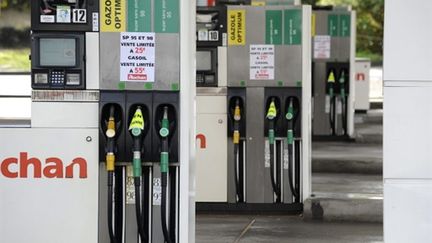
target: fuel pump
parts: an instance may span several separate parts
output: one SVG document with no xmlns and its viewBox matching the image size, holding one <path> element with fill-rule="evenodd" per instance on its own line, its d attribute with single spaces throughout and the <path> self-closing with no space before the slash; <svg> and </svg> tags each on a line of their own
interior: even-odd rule
<svg viewBox="0 0 432 243">
<path fill-rule="evenodd" d="M 270 164 L 270 170 L 271 182 L 274 194 L 276 195 L 276 202 L 281 202 L 281 198 L 280 169 L 280 161 L 276 161 L 279 156 L 275 156 L 275 121 L 278 115 L 277 107 L 275 103 L 276 101 L 273 96 L 269 105 L 268 106 L 266 117 L 268 124 L 268 138 L 269 142 Z"/>
<path fill-rule="evenodd" d="M 350 6 L 345 7 L 323 6 L 325 7 L 314 6 L 314 19 L 312 39 L 312 51 L 313 109 L 312 129 L 314 139 L 319 140 L 333 140 L 337 141 L 342 140 L 350 140 L 354 139 L 354 101 L 355 97 L 352 95 L 355 87 L 354 83 L 355 69 L 355 49 L 356 13 L 352 10 Z M 324 53 L 319 47 L 324 44 L 332 47 L 329 51 Z"/>
<path fill-rule="evenodd" d="M 144 129 L 145 123 L 141 108 L 142 107 L 138 106 L 133 117 L 129 126 L 130 133 L 133 138 L 133 171 L 135 191 L 135 203 L 136 217 L 138 229 L 139 234 L 142 242 L 148 242 L 148 237 L 145 232 L 143 224 L 143 217 L 141 207 L 141 188 L 142 166 L 142 162 L 141 158 L 142 150 L 143 137 L 145 136 Z"/>
</svg>

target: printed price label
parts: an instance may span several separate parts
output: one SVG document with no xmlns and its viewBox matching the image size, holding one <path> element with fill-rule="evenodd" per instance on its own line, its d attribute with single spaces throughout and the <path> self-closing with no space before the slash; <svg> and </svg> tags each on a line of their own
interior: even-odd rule
<svg viewBox="0 0 432 243">
<path fill-rule="evenodd" d="M 121 32 L 120 49 L 121 53 L 120 58 L 120 80 L 128 82 L 154 82 L 155 66 L 155 34 L 152 32 L 147 33 L 143 32 Z"/>
</svg>

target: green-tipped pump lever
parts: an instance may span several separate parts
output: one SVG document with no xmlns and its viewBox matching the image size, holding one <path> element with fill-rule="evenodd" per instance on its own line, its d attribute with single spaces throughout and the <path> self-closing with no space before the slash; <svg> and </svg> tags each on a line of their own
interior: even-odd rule
<svg viewBox="0 0 432 243">
<path fill-rule="evenodd" d="M 141 156 L 143 135 L 145 123 L 141 108 L 139 105 L 136 110 L 129 126 L 129 131 L 133 139 L 133 149 L 132 147 L 133 155 L 133 171 L 135 190 L 135 196 L 136 216 L 138 231 L 142 242 L 147 242 L 148 238 L 145 232 L 144 227 L 142 223 L 142 217 L 140 198 L 141 186 L 142 164 Z"/>
<path fill-rule="evenodd" d="M 161 138 L 161 147 L 160 160 L 161 180 L 162 192 L 161 213 L 162 229 L 165 240 L 165 242 L 170 243 L 172 242 L 168 229 L 167 220 L 166 210 L 167 206 L 167 193 L 169 165 L 169 143 L 168 138 L 170 134 L 169 125 L 168 106 L 163 106 L 163 115 L 161 123 L 161 127 L 159 131 L 159 134 Z"/>
<path fill-rule="evenodd" d="M 274 155 L 275 133 L 275 122 L 277 115 L 277 108 L 275 102 L 275 98 L 272 98 L 267 111 L 266 118 L 268 121 L 268 135 L 270 151 L 269 150 L 270 156 L 270 169 L 271 179 L 273 190 L 276 195 L 276 201 L 280 203 L 281 191 L 280 186 L 276 181 L 274 173 L 275 159 Z"/>
<path fill-rule="evenodd" d="M 287 121 L 287 134 L 288 156 L 288 177 L 290 189 L 294 197 L 298 198 L 298 195 L 297 190 L 293 185 L 292 167 L 293 161 L 293 157 L 294 135 L 294 118 L 295 118 L 293 97 L 290 97 L 288 103 L 289 101 L 287 112 L 285 116 L 285 117 Z"/>
</svg>

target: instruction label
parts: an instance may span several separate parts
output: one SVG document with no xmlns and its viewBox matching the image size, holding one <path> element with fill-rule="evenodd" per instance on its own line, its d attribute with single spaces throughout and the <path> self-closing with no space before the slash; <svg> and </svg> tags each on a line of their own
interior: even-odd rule
<svg viewBox="0 0 432 243">
<path fill-rule="evenodd" d="M 284 24 L 285 28 L 284 39 L 284 44 L 287 45 L 300 45 L 302 41 L 302 14 L 301 10 L 295 9 L 291 9 L 293 10 L 285 10 L 284 13 Z"/>
<path fill-rule="evenodd" d="M 71 21 L 71 8 L 68 6 L 57 6 L 56 19 L 57 17 L 57 23 L 70 23 Z"/>
<path fill-rule="evenodd" d="M 100 4 L 101 30 L 103 32 L 124 32 L 126 29 L 126 0 L 102 0 Z"/>
<path fill-rule="evenodd" d="M 162 178 L 153 178 L 153 199 L 152 201 L 153 205 L 157 206 L 161 205 L 162 197 L 161 179 Z"/>
<path fill-rule="evenodd" d="M 283 36 L 282 29 L 282 11 L 280 10 L 270 10 L 266 11 L 266 44 L 281 45 L 282 43 L 282 34 Z"/>
<path fill-rule="evenodd" d="M 128 82 L 154 82 L 155 64 L 155 33 L 151 32 L 147 33 L 143 32 L 142 33 L 130 32 L 122 32 L 120 38 L 120 80 Z"/>
<path fill-rule="evenodd" d="M 250 45 L 250 80 L 274 80 L 274 60 L 275 50 L 274 45 Z"/>
<path fill-rule="evenodd" d="M 317 59 L 326 59 L 330 58 L 331 52 L 331 37 L 327 35 L 318 35 L 314 37 L 314 58 Z"/>
<path fill-rule="evenodd" d="M 130 32 L 150 32 L 151 30 L 151 1 L 135 0 L 128 0 L 127 4 L 128 6 L 128 12 L 127 31 Z"/>
<path fill-rule="evenodd" d="M 270 168 L 270 151 L 269 140 L 267 139 L 265 139 L 265 145 L 264 162 L 264 167 L 266 168 Z"/>
<path fill-rule="evenodd" d="M 179 16 L 179 0 L 158 0 L 154 2 L 154 27 L 156 33 L 179 33 L 179 25 L 180 21 Z"/>
<path fill-rule="evenodd" d="M 135 190 L 133 172 L 133 167 L 130 165 L 129 164 L 126 168 L 126 204 L 135 204 Z"/>
<path fill-rule="evenodd" d="M 234 45 L 245 45 L 246 43 L 246 19 L 245 14 L 246 14 L 245 10 L 228 10 L 228 17 L 227 15 L 228 22 L 228 26 L 227 30 L 228 34 L 228 44 L 229 46 Z"/>
</svg>

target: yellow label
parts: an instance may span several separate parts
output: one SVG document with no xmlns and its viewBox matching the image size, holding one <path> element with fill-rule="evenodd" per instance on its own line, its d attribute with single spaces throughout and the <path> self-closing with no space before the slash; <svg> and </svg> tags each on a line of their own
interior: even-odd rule
<svg viewBox="0 0 432 243">
<path fill-rule="evenodd" d="M 263 1 L 252 1 L 251 5 L 254 6 L 266 6 L 266 3 Z"/>
<path fill-rule="evenodd" d="M 311 25 L 311 35 L 313 38 L 316 34 L 316 14 L 312 14 Z"/>
<path fill-rule="evenodd" d="M 328 77 L 328 78 L 327 82 L 330 83 L 335 83 L 335 76 L 333 72 L 334 71 L 331 71 Z"/>
<path fill-rule="evenodd" d="M 101 0 L 100 4 L 100 16 L 101 32 L 126 32 L 126 0 Z"/>
<path fill-rule="evenodd" d="M 246 43 L 246 19 L 245 14 L 246 14 L 245 10 L 228 10 L 228 31 L 227 29 L 228 35 L 228 45 L 245 45 Z"/>
<path fill-rule="evenodd" d="M 266 117 L 269 119 L 274 119 L 277 115 L 277 111 L 276 107 L 275 102 L 272 101 L 270 104 Z"/>
<path fill-rule="evenodd" d="M 136 128 L 143 130 L 144 128 L 144 120 L 141 109 L 138 108 L 135 113 L 131 121 L 129 128 L 129 130 Z"/>
</svg>

